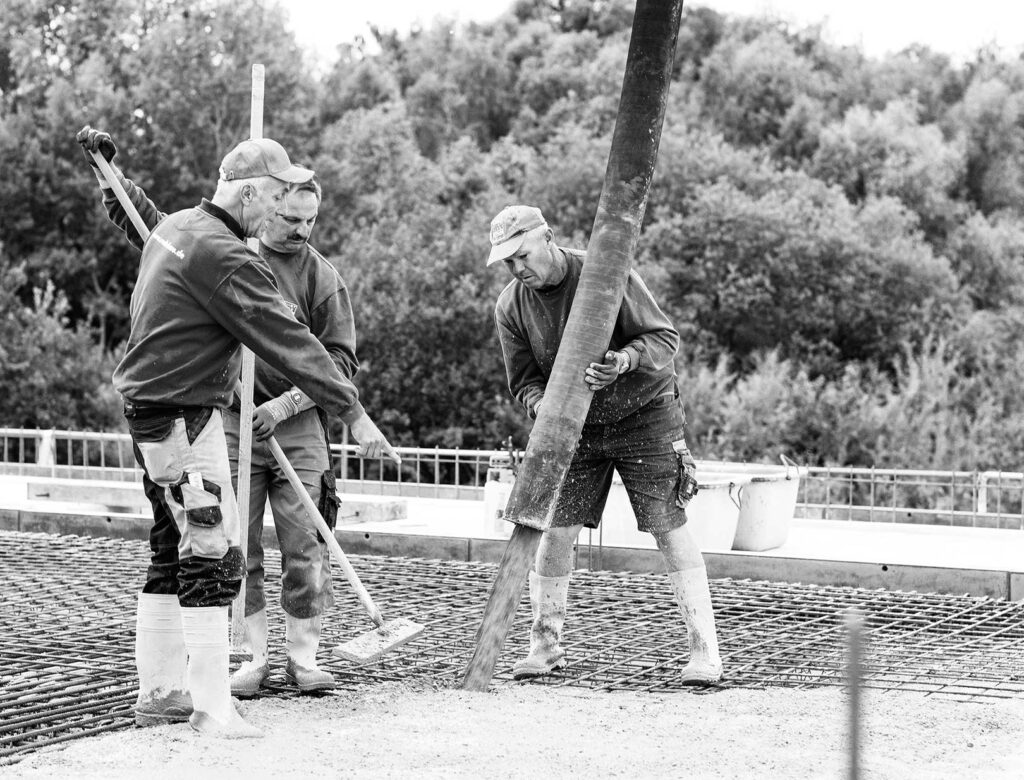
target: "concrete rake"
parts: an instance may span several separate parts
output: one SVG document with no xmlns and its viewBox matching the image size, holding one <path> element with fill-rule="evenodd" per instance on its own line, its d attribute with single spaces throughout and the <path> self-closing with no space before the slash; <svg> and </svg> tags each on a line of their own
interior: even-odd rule
<svg viewBox="0 0 1024 780">
<path fill-rule="evenodd" d="M 272 435 L 268 440 L 272 453 L 301 501 L 307 513 L 326 543 L 335 561 L 341 568 L 377 628 L 336 647 L 332 653 L 348 660 L 360 663 L 370 663 L 377 660 L 384 654 L 399 647 L 422 634 L 425 627 L 407 619 L 401 618 L 386 621 L 366 590 L 332 532 L 325 522 L 277 441 Z"/>
</svg>

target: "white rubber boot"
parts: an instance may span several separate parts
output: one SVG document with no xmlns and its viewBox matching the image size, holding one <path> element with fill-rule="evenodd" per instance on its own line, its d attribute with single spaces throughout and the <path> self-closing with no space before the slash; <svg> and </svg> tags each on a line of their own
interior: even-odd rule
<svg viewBox="0 0 1024 780">
<path fill-rule="evenodd" d="M 718 683 L 722 676 L 722 663 L 719 650 L 709 586 L 705 566 L 699 566 L 673 572 L 668 575 L 687 628 L 690 648 L 690 660 L 681 672 L 680 681 L 683 685 L 708 685 Z"/>
<path fill-rule="evenodd" d="M 139 694 L 134 708 L 136 725 L 141 727 L 186 721 L 192 713 L 192 703 L 186 683 L 187 655 L 184 640 L 178 598 L 174 595 L 140 593 L 138 597 L 135 648 L 135 658 L 139 679 Z"/>
<path fill-rule="evenodd" d="M 236 710 L 231 697 L 228 672 L 229 666 L 228 607 L 181 608 L 181 618 L 188 655 L 188 683 L 194 709 L 189 719 L 190 726 L 199 733 L 208 736 L 231 738 L 253 738 L 262 736 L 261 732 L 247 723 Z"/>
<path fill-rule="evenodd" d="M 529 575 L 529 586 L 533 620 L 530 635 L 530 651 L 527 657 L 516 662 L 513 667 L 513 678 L 517 680 L 541 676 L 566 666 L 565 653 L 560 644 L 562 630 L 566 614 L 567 595 L 570 576 L 558 577 L 542 577 L 532 570 Z"/>
<path fill-rule="evenodd" d="M 316 656 L 319 645 L 321 629 L 321 618 L 317 616 L 306 619 L 301 619 L 286 614 L 286 647 L 288 658 L 286 669 L 286 678 L 304 692 L 327 690 L 335 688 L 335 681 L 333 675 L 319 668 L 317 664 Z"/>
<path fill-rule="evenodd" d="M 268 622 L 266 608 L 244 618 L 253 659 L 241 663 L 239 667 L 230 677 L 230 686 L 232 695 L 245 698 L 256 696 L 270 672 L 268 657 Z"/>
</svg>

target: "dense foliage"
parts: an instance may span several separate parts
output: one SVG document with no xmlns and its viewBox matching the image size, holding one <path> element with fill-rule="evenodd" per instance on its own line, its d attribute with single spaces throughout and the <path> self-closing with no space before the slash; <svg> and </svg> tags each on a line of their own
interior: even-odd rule
<svg viewBox="0 0 1024 780">
<path fill-rule="evenodd" d="M 632 0 L 518 0 L 495 23 L 453 27 L 441 21 L 405 37 L 377 30 L 376 40 L 343 47 L 327 72 L 318 70 L 285 27 L 282 11 L 269 1 L 13 0 L 0 9 L 0 234 L 0 425 L 95 428 L 119 425 L 109 374 L 123 343 L 137 256 L 104 219 L 95 181 L 72 137 L 86 122 L 110 131 L 119 145 L 118 163 L 167 211 L 187 207 L 211 192 L 220 155 L 248 133 L 250 63 L 267 65 L 265 131 L 320 171 L 326 195 L 313 242 L 347 278 L 355 302 L 362 366 L 357 381 L 369 412 L 398 444 L 494 447 L 509 435 L 524 446 L 529 424 L 508 396 L 492 321 L 493 301 L 506 280 L 503 269 L 484 267 L 489 218 L 510 201 L 540 204 L 564 244 L 585 247 L 598 200 L 618 100 L 631 20 Z M 767 18 L 733 18 L 686 4 L 658 166 L 636 263 L 684 338 L 678 366 L 695 446 L 702 456 L 774 460 L 781 451 L 812 463 L 958 468 L 1014 468 L 1021 445 L 1024 308 L 1024 62 L 981 51 L 965 64 L 919 46 L 879 60 Z"/>
</svg>

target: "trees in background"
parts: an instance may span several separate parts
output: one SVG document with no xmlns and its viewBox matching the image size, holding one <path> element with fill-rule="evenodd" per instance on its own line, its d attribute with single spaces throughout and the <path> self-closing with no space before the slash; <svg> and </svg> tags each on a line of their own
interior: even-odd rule
<svg viewBox="0 0 1024 780">
<path fill-rule="evenodd" d="M 119 424 L 108 376 L 124 339 L 137 256 L 104 220 L 93 179 L 72 136 L 86 122 L 110 130 L 119 145 L 119 162 L 166 211 L 189 206 L 211 192 L 222 152 L 248 134 L 250 63 L 267 65 L 265 131 L 319 171 L 326 195 L 313 242 L 339 268 L 353 292 L 362 368 L 357 381 L 367 407 L 397 443 L 491 448 L 510 435 L 523 446 L 530 425 L 508 396 L 492 320 L 493 302 L 507 278 L 501 268 L 484 268 L 489 218 L 509 202 L 541 205 L 561 242 L 585 247 L 600 193 L 628 43 L 632 1 L 518 0 L 495 23 L 454 27 L 443 20 L 405 37 L 377 30 L 377 40 L 344 46 L 332 67 L 321 74 L 298 47 L 274 2 L 97 0 L 57 4 L 20 0 L 0 6 L 0 263 L 3 340 L 0 350 L 0 392 L 10 399 L 0 424 L 107 428 Z M 706 457 L 774 458 L 781 450 L 812 462 L 973 468 L 1007 466 L 1016 457 L 1024 290 L 1024 65 L 983 52 L 963 66 L 919 45 L 879 61 L 769 19 L 738 19 L 687 5 L 680 32 L 675 79 L 636 263 L 684 337 L 678 367 L 697 449 Z"/>
<path fill-rule="evenodd" d="M 121 414 L 120 403 L 108 380 L 114 365 L 110 352 L 102 348 L 84 327 L 71 324 L 68 315 L 69 305 L 65 296 L 50 283 L 42 288 L 34 288 L 31 300 L 24 304 L 15 291 L 24 287 L 26 277 L 22 266 L 5 265 L 0 271 L 0 398 L 5 399 L 2 404 L 4 427 L 78 428 L 108 430 L 116 426 Z"/>
</svg>

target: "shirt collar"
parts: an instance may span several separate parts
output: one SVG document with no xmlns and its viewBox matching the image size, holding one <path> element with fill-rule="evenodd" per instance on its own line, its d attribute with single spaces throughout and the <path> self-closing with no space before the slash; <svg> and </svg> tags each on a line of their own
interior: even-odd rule
<svg viewBox="0 0 1024 780">
<path fill-rule="evenodd" d="M 246 237 L 243 230 L 237 221 L 225 210 L 203 197 L 201 204 L 198 207 L 198 209 L 222 221 L 240 240 L 244 241 Z"/>
</svg>

